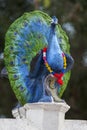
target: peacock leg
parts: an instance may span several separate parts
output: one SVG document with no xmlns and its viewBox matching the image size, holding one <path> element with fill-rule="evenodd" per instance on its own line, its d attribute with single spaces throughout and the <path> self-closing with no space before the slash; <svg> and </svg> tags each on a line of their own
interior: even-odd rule
<svg viewBox="0 0 87 130">
<path fill-rule="evenodd" d="M 53 96 L 52 97 L 55 102 L 64 102 L 64 100 L 60 99 L 58 96 L 58 90 L 56 86 L 55 87 L 56 78 L 51 74 L 49 74 L 45 79 L 44 83 L 45 89 L 45 90 L 49 96 Z"/>
</svg>

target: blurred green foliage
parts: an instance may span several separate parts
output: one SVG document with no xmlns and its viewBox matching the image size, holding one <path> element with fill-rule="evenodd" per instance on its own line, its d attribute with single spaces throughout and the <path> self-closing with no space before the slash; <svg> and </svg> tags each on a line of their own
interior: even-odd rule
<svg viewBox="0 0 87 130">
<path fill-rule="evenodd" d="M 3 52 L 4 48 L 5 38 L 5 34 L 8 28 L 13 21 L 19 17 L 25 12 L 34 11 L 32 10 L 38 9 L 43 11 L 47 13 L 51 16 L 56 15 L 58 18 L 59 22 L 65 30 L 69 36 L 70 38 L 71 49 L 71 53 L 74 58 L 75 62 L 72 72 L 71 79 L 65 92 L 63 96 L 63 97 L 67 103 L 71 106 L 71 108 L 68 113 L 67 111 L 66 118 L 81 119 L 87 119 L 87 102 L 86 104 L 87 98 L 87 84 L 86 86 L 87 80 L 87 32 L 87 0 L 60 0 L 62 1 L 54 0 L 14 0 L 16 1 L 8 0 L 0 0 L 0 54 Z M 8 79 L 2 78 L 0 78 L 0 113 L 1 117 L 11 117 L 11 112 L 12 108 L 16 105 L 17 101 L 14 94 L 11 89 Z M 0 60 L 0 72 L 4 66 L 4 62 Z"/>
</svg>

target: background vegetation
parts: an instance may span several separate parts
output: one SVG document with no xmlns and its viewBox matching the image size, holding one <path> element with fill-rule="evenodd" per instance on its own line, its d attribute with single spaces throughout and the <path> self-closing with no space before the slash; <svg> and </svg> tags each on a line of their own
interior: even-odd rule
<svg viewBox="0 0 87 130">
<path fill-rule="evenodd" d="M 67 88 L 63 96 L 63 97 L 67 103 L 71 106 L 71 109 L 67 112 L 66 117 L 66 118 L 75 119 L 87 119 L 87 71 L 87 0 L 60 0 L 62 1 L 56 0 L 0 0 L 0 72 L 4 66 L 3 58 L 3 54 L 5 39 L 5 34 L 7 30 L 11 23 L 25 12 L 34 11 L 32 10 L 38 9 L 43 11 L 47 13 L 51 16 L 56 15 L 58 18 L 59 22 L 63 28 L 64 28 L 68 35 L 70 39 L 71 49 L 71 53 L 74 58 L 75 62 L 72 72 L 71 78 Z M 16 106 L 17 101 L 13 92 L 11 89 L 8 79 L 0 77 L 0 117 L 12 117 L 11 112 L 12 108 Z"/>
</svg>

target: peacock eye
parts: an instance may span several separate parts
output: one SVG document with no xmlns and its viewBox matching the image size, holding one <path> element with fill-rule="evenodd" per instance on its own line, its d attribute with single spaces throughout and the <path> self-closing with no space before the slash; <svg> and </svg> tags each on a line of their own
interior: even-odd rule
<svg viewBox="0 0 87 130">
<path fill-rule="evenodd" d="M 20 90 L 23 91 L 24 89 L 24 87 L 22 86 L 20 86 Z"/>
<path fill-rule="evenodd" d="M 10 50 L 13 50 L 13 47 L 11 45 Z"/>
<path fill-rule="evenodd" d="M 27 22 L 24 22 L 24 27 L 25 27 L 29 24 Z"/>
<path fill-rule="evenodd" d="M 23 58 L 22 61 L 25 62 L 26 60 L 26 58 Z"/>
<path fill-rule="evenodd" d="M 18 33 L 16 32 L 14 32 L 15 37 Z"/>
<path fill-rule="evenodd" d="M 14 64 L 13 60 L 12 62 L 11 60 L 10 65 L 13 66 Z"/>
<path fill-rule="evenodd" d="M 19 78 L 18 75 L 14 74 L 13 78 L 14 76 L 14 79 L 18 79 Z"/>
</svg>

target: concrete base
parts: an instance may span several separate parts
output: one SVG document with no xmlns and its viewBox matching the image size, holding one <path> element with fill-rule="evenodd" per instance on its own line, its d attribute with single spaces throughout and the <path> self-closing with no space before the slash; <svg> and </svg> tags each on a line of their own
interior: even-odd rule
<svg viewBox="0 0 87 130">
<path fill-rule="evenodd" d="M 39 129 L 37 130 L 62 130 L 64 126 L 64 120 L 65 114 L 68 110 L 70 107 L 65 103 L 32 103 L 30 104 L 31 103 L 27 104 L 23 107 L 15 110 L 12 112 L 14 117 L 17 119 L 20 118 L 26 118 L 28 122 L 37 128 Z"/>
</svg>

